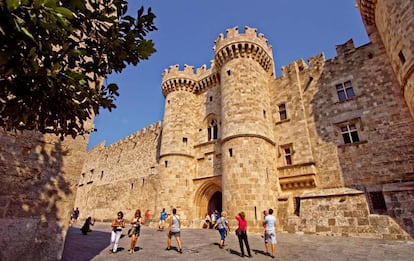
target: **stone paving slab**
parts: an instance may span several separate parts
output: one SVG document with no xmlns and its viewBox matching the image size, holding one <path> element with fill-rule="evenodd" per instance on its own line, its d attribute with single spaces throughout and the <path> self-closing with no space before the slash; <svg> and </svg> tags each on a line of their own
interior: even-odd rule
<svg viewBox="0 0 414 261">
<path fill-rule="evenodd" d="M 414 241 L 398 241 L 342 237 L 335 237 L 278 233 L 277 238 L 278 242 L 275 259 L 265 255 L 263 239 L 257 234 L 249 234 L 248 236 L 253 258 L 240 258 L 240 250 L 237 238 L 233 232 L 228 235 L 224 249 L 218 248 L 219 234 L 216 230 L 202 229 L 183 229 L 181 235 L 183 250 L 182 255 L 176 251 L 176 240 L 172 238 L 172 250 L 165 251 L 167 239 L 166 232 L 160 232 L 153 228 L 144 226 L 141 230 L 141 235 L 138 240 L 135 254 L 128 254 L 130 239 L 126 234 L 127 228 L 122 231 L 125 235 L 121 238 L 117 254 L 109 254 L 110 228 L 110 223 L 97 223 L 92 227 L 94 231 L 85 236 L 80 233 L 79 227 L 71 227 L 67 234 L 62 257 L 62 261 L 73 261 L 94 260 L 98 261 L 117 260 L 195 260 L 205 261 L 220 260 L 239 260 L 243 259 L 252 260 L 331 260 L 339 261 L 344 260 L 414 260 Z"/>
</svg>

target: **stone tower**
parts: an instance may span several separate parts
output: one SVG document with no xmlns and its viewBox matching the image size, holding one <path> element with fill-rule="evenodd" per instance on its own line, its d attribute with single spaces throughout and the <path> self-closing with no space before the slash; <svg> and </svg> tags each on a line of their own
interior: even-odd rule
<svg viewBox="0 0 414 261">
<path fill-rule="evenodd" d="M 174 65 L 164 72 L 162 83 L 162 89 L 165 100 L 164 118 L 163 125 L 159 161 L 159 173 L 161 177 L 159 198 L 160 202 L 173 204 L 166 207 L 175 207 L 185 205 L 188 198 L 188 193 L 190 184 L 189 180 L 194 172 L 194 166 L 193 162 L 194 154 L 193 148 L 195 143 L 194 138 L 195 125 L 194 104 L 196 85 L 196 76 L 193 71 L 193 67 L 186 65 L 183 71 L 179 71 L 179 65 Z"/>
<path fill-rule="evenodd" d="M 256 35 L 256 29 L 245 27 L 245 34 L 238 33 L 238 27 L 227 30 L 227 37 L 220 34 L 215 43 L 215 65 L 220 76 L 221 104 L 221 143 L 223 208 L 233 214 L 243 209 L 251 219 L 256 215 L 258 211 L 272 205 L 271 195 L 267 192 L 271 190 L 271 183 L 268 176 L 275 173 L 273 159 L 275 153 L 275 144 L 272 132 L 272 123 L 269 84 L 274 76 L 274 67 L 271 48 L 262 34 Z M 274 186 L 273 191 L 278 189 Z"/>
<path fill-rule="evenodd" d="M 361 15 L 368 34 L 372 42 L 384 45 L 389 60 L 399 83 L 403 89 L 406 102 L 414 119 L 414 52 L 412 35 L 414 35 L 414 6 L 413 1 L 375 0 L 357 0 Z"/>
</svg>

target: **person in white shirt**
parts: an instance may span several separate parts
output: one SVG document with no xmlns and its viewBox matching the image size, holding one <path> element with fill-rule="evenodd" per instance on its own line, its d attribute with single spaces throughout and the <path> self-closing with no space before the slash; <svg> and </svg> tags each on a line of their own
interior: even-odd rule
<svg viewBox="0 0 414 261">
<path fill-rule="evenodd" d="M 264 237 L 265 239 L 265 244 L 266 252 L 268 255 L 269 245 L 270 243 L 271 245 L 272 252 L 271 257 L 275 259 L 275 255 L 276 245 L 277 243 L 275 229 L 276 219 L 273 215 L 273 209 L 269 209 L 268 214 L 264 219 L 265 231 Z"/>
</svg>

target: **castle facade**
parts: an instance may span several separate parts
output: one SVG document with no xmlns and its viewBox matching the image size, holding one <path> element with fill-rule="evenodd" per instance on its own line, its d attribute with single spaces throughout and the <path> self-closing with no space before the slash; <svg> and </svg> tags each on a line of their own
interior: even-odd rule
<svg viewBox="0 0 414 261">
<path fill-rule="evenodd" d="M 321 54 L 283 66 L 281 76 L 276 76 L 272 50 L 263 35 L 252 28 L 231 28 L 216 40 L 211 66 L 198 68 L 173 66 L 164 72 L 161 84 L 165 100 L 165 115 L 162 123 L 155 123 L 109 146 L 100 144 L 87 153 L 88 136 L 60 141 L 58 137 L 30 132 L 17 133 L 0 130 L 0 204 L 1 260 L 60 260 L 71 209 L 76 205 L 81 209 L 81 220 L 91 215 L 102 221 L 111 220 L 118 210 L 123 210 L 128 218 L 135 209 L 150 210 L 156 222 L 160 209 L 176 207 L 186 227 L 200 227 L 204 214 L 215 209 L 228 211 L 231 217 L 239 211 L 246 211 L 251 232 L 260 230 L 263 209 L 273 208 L 278 218 L 277 231 L 397 239 L 412 239 L 414 232 L 414 83 L 414 7 L 412 0 L 356 0 L 371 43 L 355 47 L 352 40 L 337 46 L 337 56 L 327 60 Z"/>
<path fill-rule="evenodd" d="M 252 231 L 260 231 L 263 210 L 273 208 L 277 216 L 277 230 L 281 231 L 343 236 L 355 236 L 394 239 L 411 239 L 414 234 L 414 208 L 411 203 L 414 199 L 414 154 L 413 79 L 414 64 L 411 14 L 414 9 L 408 0 L 404 6 L 397 1 L 362 1 L 358 2 L 371 42 L 356 48 L 351 40 L 336 47 L 337 56 L 327 61 L 322 53 L 308 59 L 295 61 L 282 67 L 282 76 L 276 76 L 272 49 L 263 34 L 250 27 L 229 29 L 216 40 L 211 65 L 195 69 L 188 65 L 174 65 L 164 71 L 161 86 L 165 100 L 164 119 L 109 146 L 102 143 L 91 150 L 85 160 L 78 187 L 75 205 L 98 220 L 110 220 L 119 209 L 132 216 L 135 209 L 150 210 L 156 221 L 161 208 L 177 208 L 185 227 L 200 227 L 203 217 L 214 210 L 227 211 L 232 216 L 244 210 Z M 389 35 L 389 31 L 401 33 Z"/>
</svg>

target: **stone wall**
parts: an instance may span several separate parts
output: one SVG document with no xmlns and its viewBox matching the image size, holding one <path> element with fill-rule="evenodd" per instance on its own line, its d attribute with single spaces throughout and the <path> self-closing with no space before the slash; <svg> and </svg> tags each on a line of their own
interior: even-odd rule
<svg viewBox="0 0 414 261">
<path fill-rule="evenodd" d="M 370 214 L 369 208 L 367 204 L 367 200 L 364 193 L 358 190 L 348 189 L 328 189 L 324 191 L 305 193 L 301 196 L 301 208 L 299 216 L 291 216 L 285 229 L 290 232 L 296 232 L 301 231 L 302 233 L 332 236 L 357 237 L 382 238 L 382 239 L 407 240 L 411 239 L 410 234 L 401 227 L 397 220 L 393 219 L 386 215 Z"/>
<path fill-rule="evenodd" d="M 88 137 L 67 138 L 62 143 L 57 136 L 43 135 L 33 132 L 16 133 L 0 131 L 0 191 L 0 208 L 1 214 L 0 221 L 1 245 L 0 260 L 58 260 L 60 257 L 67 228 L 77 189 L 77 183 L 86 153 Z"/>
<path fill-rule="evenodd" d="M 159 193 L 159 188 L 158 162 L 161 127 L 160 123 L 156 123 L 131 135 L 116 143 L 106 147 L 103 143 L 91 149 L 86 158 L 82 169 L 78 183 L 78 193 L 76 199 L 75 204 L 80 210 L 80 219 L 83 220 L 92 215 L 96 220 L 107 221 L 115 217 L 118 210 L 124 211 L 126 219 L 132 216 L 136 209 L 140 208 L 143 214 L 148 208 L 153 214 L 157 208 L 157 193 Z"/>
</svg>

